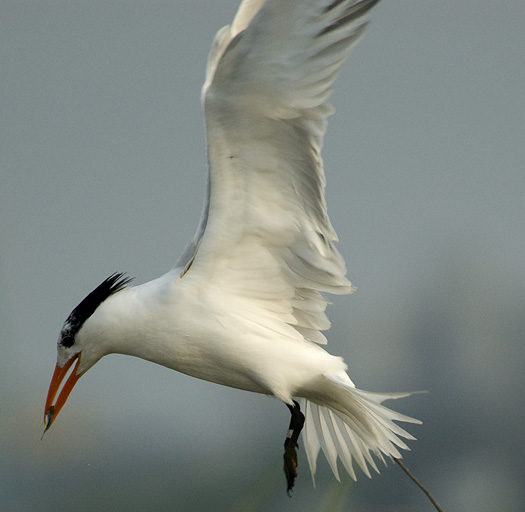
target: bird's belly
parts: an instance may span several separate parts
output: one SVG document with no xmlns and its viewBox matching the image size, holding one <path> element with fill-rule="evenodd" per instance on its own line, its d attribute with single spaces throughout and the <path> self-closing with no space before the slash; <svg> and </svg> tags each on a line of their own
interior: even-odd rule
<svg viewBox="0 0 525 512">
<path fill-rule="evenodd" d="M 203 364 L 201 359 L 201 365 L 193 367 L 186 365 L 182 368 L 176 370 L 187 375 L 221 385 L 247 391 L 264 394 L 272 394 L 271 390 L 257 382 L 249 375 L 249 371 L 242 371 L 242 369 L 237 369 L 230 367 L 225 367 L 215 364 L 211 365 Z"/>
<path fill-rule="evenodd" d="M 221 385 L 258 393 L 273 395 L 287 403 L 293 396 L 306 396 L 301 393 L 310 381 L 326 372 L 331 373 L 343 371 L 346 367 L 341 358 L 333 356 L 317 345 L 305 340 L 287 339 L 276 335 L 270 336 L 256 335 L 251 329 L 249 335 L 230 332 L 228 336 L 223 338 L 215 334 L 212 338 L 200 337 L 184 337 L 177 342 L 171 353 L 170 357 L 163 361 L 159 360 L 157 350 L 155 362 L 185 374 Z"/>
<path fill-rule="evenodd" d="M 177 301 L 171 308 L 171 321 L 163 326 L 157 325 L 159 335 L 155 340 L 160 346 L 152 347 L 151 360 L 185 374 L 222 385 L 258 393 L 274 395 L 283 401 L 289 401 L 292 396 L 305 396 L 299 394 L 309 381 L 323 374 L 343 371 L 346 367 L 341 358 L 332 356 L 315 343 L 307 341 L 292 327 L 277 316 L 269 315 L 267 310 L 255 315 L 251 304 L 246 305 L 244 300 L 236 300 L 230 296 L 222 297 L 219 291 L 212 289 L 200 289 L 187 285 L 178 288 Z"/>
<path fill-rule="evenodd" d="M 166 331 L 157 333 L 149 342 L 134 345 L 140 353 L 131 354 L 193 377 L 230 387 L 263 394 L 271 394 L 272 390 L 265 384 L 265 379 L 260 377 L 263 372 L 260 368 L 261 354 L 264 341 L 248 337 L 241 336 L 237 333 L 231 332 L 225 335 L 218 330 L 210 329 L 210 324 L 204 321 L 199 328 L 190 325 L 187 330 L 180 328 L 185 326 L 179 322 L 177 332 Z"/>
</svg>

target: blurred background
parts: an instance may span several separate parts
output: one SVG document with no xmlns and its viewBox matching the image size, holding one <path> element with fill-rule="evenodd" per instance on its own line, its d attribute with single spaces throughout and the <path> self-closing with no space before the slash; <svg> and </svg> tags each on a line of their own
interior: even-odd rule
<svg viewBox="0 0 525 512">
<path fill-rule="evenodd" d="M 321 454 L 315 489 L 301 448 L 298 480 L 291 499 L 286 496 L 281 451 L 290 415 L 285 407 L 274 399 L 211 385 L 134 358 L 109 355 L 82 378 L 50 432 L 41 440 L 44 401 L 55 362 L 55 344 L 60 327 L 72 308 L 111 272 L 126 271 L 140 284 L 169 270 L 196 228 L 204 194 L 206 159 L 199 96 L 208 53 L 215 31 L 232 20 L 238 0 L 159 1 L 155 0 L 28 1 L 2 0 L 0 7 L 0 410 L 0 498 L 2 510 L 221 511 L 430 511 L 433 507 L 393 463 L 370 481 L 362 474 L 355 485 L 345 474 L 338 484 Z M 357 387 L 375 391 L 429 390 L 391 405 L 424 421 L 409 429 L 418 439 L 404 460 L 433 493 L 446 511 L 523 511 L 525 308 L 525 51 L 525 2 L 476 0 L 428 2 L 399 0 L 382 2 L 372 11 L 370 31 L 354 52 L 339 78 L 332 100 L 337 112 L 331 119 L 324 147 L 329 211 L 357 293 L 333 299 L 328 350 L 345 358 Z"/>
</svg>

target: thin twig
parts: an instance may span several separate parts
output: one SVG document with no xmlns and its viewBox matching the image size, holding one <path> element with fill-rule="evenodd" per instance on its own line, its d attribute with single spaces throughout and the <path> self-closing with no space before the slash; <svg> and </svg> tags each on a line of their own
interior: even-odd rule
<svg viewBox="0 0 525 512">
<path fill-rule="evenodd" d="M 443 512 L 443 510 L 432 495 L 407 467 L 400 459 L 394 457 L 394 460 L 412 480 L 427 496 L 438 512 Z"/>
</svg>

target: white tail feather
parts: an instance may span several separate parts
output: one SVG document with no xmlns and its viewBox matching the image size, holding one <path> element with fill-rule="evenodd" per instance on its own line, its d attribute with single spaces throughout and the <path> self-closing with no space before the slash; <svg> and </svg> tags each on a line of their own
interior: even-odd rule
<svg viewBox="0 0 525 512">
<path fill-rule="evenodd" d="M 316 388 L 315 399 L 307 400 L 305 406 L 305 428 L 303 436 L 307 456 L 313 479 L 315 476 L 318 452 L 322 447 L 335 477 L 339 480 L 337 461 L 339 457 L 350 476 L 356 481 L 356 475 L 353 465 L 354 460 L 367 476 L 371 477 L 368 465 L 379 473 L 373 454 L 386 465 L 384 455 L 395 458 L 402 458 L 398 448 L 410 450 L 400 437 L 411 440 L 416 439 L 393 421 L 399 421 L 420 424 L 418 420 L 394 411 L 382 405 L 385 400 L 406 397 L 413 393 L 375 393 L 356 389 L 351 382 L 336 376 L 324 375 L 320 386 Z"/>
</svg>

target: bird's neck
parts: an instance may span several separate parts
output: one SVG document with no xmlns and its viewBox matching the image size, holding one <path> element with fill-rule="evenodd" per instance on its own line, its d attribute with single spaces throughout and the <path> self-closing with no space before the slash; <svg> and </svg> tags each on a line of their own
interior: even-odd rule
<svg viewBox="0 0 525 512">
<path fill-rule="evenodd" d="M 171 317 L 170 310 L 173 303 L 173 276 L 169 274 L 139 286 L 126 288 L 108 299 L 99 307 L 88 323 L 86 321 L 87 334 L 101 352 L 101 356 L 112 353 L 119 353 L 138 357 L 163 364 L 159 359 L 162 355 L 168 342 L 168 338 L 173 342 L 174 335 L 173 331 L 175 327 L 172 322 L 166 322 Z"/>
</svg>

